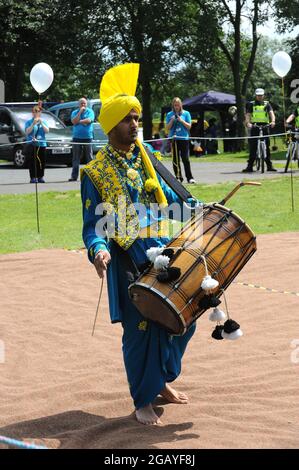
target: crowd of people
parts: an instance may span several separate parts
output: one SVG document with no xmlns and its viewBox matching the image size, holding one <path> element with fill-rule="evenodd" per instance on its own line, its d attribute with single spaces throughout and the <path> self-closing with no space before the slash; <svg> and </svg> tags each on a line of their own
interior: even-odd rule
<svg viewBox="0 0 299 470">
<path fill-rule="evenodd" d="M 166 116 L 166 122 L 161 122 L 152 137 L 150 148 L 164 155 L 172 155 L 173 169 L 174 175 L 182 183 L 185 177 L 187 183 L 194 184 L 195 180 L 193 176 L 190 161 L 190 155 L 197 157 L 220 153 L 218 144 L 219 138 L 223 137 L 223 151 L 233 153 L 237 151 L 236 141 L 237 133 L 237 106 L 230 106 L 227 111 L 225 120 L 220 127 L 215 117 L 205 120 L 203 114 L 192 120 L 190 112 L 184 109 L 180 97 L 174 97 L 171 109 Z M 256 158 L 258 140 L 260 127 L 263 126 L 266 146 L 266 163 L 268 171 L 276 171 L 271 162 L 270 143 L 270 129 L 275 128 L 275 114 L 271 105 L 265 98 L 265 90 L 257 87 L 254 100 L 247 103 L 244 115 L 244 124 L 248 131 L 249 158 L 246 167 L 243 172 L 248 173 L 252 172 Z M 78 181 L 80 163 L 83 155 L 86 164 L 93 159 L 93 123 L 95 119 L 94 112 L 89 106 L 86 97 L 81 97 L 78 102 L 78 108 L 73 111 L 71 115 L 73 148 L 72 153 L 72 171 L 69 181 Z M 30 176 L 30 183 L 44 183 L 46 140 L 46 135 L 49 130 L 46 123 L 42 121 L 41 116 L 42 107 L 39 105 L 34 107 L 32 111 L 33 117 L 25 123 L 27 138 L 26 154 Z M 299 110 L 297 106 L 288 117 L 285 124 L 290 125 L 293 121 L 296 128 L 299 128 Z M 184 177 L 181 167 L 181 161 L 184 167 Z"/>
</svg>

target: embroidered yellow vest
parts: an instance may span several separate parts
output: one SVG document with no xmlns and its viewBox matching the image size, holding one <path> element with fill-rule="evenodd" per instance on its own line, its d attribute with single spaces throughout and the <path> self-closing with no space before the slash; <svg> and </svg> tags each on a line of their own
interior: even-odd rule
<svg viewBox="0 0 299 470">
<path fill-rule="evenodd" d="M 103 203 L 108 203 L 113 207 L 118 219 L 115 229 L 115 234 L 113 238 L 123 249 L 127 250 L 139 236 L 140 226 L 138 216 L 126 185 L 117 167 L 107 152 L 99 150 L 95 160 L 93 160 L 84 167 L 81 172 L 81 179 L 85 176 L 89 177 L 92 182 L 99 193 Z"/>
</svg>

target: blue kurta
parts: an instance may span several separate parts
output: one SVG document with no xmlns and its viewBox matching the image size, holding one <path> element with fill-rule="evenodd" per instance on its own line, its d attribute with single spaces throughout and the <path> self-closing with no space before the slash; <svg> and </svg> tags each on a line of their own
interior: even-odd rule
<svg viewBox="0 0 299 470">
<path fill-rule="evenodd" d="M 95 227 L 101 216 L 95 214 L 95 209 L 102 201 L 99 193 L 89 178 L 85 175 L 82 180 L 81 189 L 83 208 L 83 237 L 91 263 L 95 255 L 100 249 L 110 251 L 111 259 L 107 272 L 107 280 L 111 323 L 121 322 L 123 327 L 123 356 L 131 394 L 136 410 L 151 403 L 164 387 L 166 382 L 171 382 L 177 378 L 181 370 L 181 361 L 186 347 L 195 330 L 194 323 L 183 336 L 172 336 L 166 330 L 155 323 L 143 317 L 129 299 L 128 292 L 129 283 L 113 242 L 97 235 Z M 127 251 L 129 255 L 138 266 L 147 261 L 146 250 L 153 246 L 162 246 L 168 243 L 169 238 L 144 238 L 136 240 Z M 168 186 L 164 181 L 159 178 L 161 186 L 169 204 L 176 202 L 182 205 L 182 201 Z M 139 192 L 128 183 L 127 186 L 134 203 L 139 201 Z M 146 221 L 150 224 L 154 216 L 148 207 Z M 140 227 L 144 226 L 144 219 L 140 221 Z"/>
</svg>

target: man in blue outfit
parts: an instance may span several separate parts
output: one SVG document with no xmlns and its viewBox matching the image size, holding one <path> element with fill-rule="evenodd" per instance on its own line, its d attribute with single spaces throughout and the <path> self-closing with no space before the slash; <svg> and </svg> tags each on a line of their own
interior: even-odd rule
<svg viewBox="0 0 299 470">
<path fill-rule="evenodd" d="M 134 402 L 136 419 L 143 424 L 157 424 L 161 423 L 151 404 L 159 394 L 172 403 L 186 404 L 188 400 L 186 395 L 173 389 L 169 384 L 177 378 L 181 370 L 181 360 L 188 342 L 195 331 L 195 324 L 182 336 L 171 336 L 164 328 L 149 320 L 145 320 L 130 300 L 128 293 L 129 282 L 121 253 L 125 253 L 136 265 L 140 266 L 147 261 L 146 249 L 164 246 L 169 240 L 161 231 L 146 237 L 141 232 L 153 223 L 157 225 L 157 218 L 152 214 L 151 204 L 156 203 L 164 207 L 173 202 L 183 205 L 182 201 L 156 173 L 148 156 L 138 138 L 138 121 L 141 111 L 141 104 L 135 96 L 139 68 L 139 64 L 123 64 L 107 71 L 102 80 L 100 94 L 102 105 L 99 121 L 109 139 L 109 143 L 99 151 L 95 159 L 83 168 L 81 179 L 81 190 L 83 209 L 83 237 L 88 253 L 89 260 L 93 263 L 100 278 L 107 272 L 107 280 L 111 323 L 121 322 L 123 327 L 123 357 L 131 395 Z M 105 208 L 111 207 L 110 213 L 115 222 L 114 232 L 109 235 L 101 222 L 105 219 L 105 212 L 100 208 L 103 202 Z M 145 217 L 135 210 L 136 204 L 143 204 L 146 210 Z M 121 228 L 121 219 L 125 221 L 125 233 Z M 163 226 L 162 215 L 158 220 Z"/>
<path fill-rule="evenodd" d="M 189 140 L 191 125 L 191 116 L 188 111 L 184 110 L 180 98 L 175 97 L 172 102 L 172 110 L 166 116 L 166 127 L 169 131 L 169 137 L 172 137 L 172 144 L 173 166 L 174 173 L 177 179 L 183 182 L 180 163 L 180 158 L 182 159 L 186 178 L 188 183 L 192 184 L 196 183 L 192 175 L 189 157 Z"/>
<path fill-rule="evenodd" d="M 93 151 L 92 147 L 93 131 L 94 113 L 92 109 L 87 107 L 87 101 L 84 97 L 79 100 L 79 108 L 73 111 L 71 115 L 71 119 L 73 126 L 73 144 L 74 142 L 72 153 L 72 173 L 69 181 L 75 181 L 78 179 L 81 154 L 82 152 L 87 163 L 93 159 Z"/>
</svg>

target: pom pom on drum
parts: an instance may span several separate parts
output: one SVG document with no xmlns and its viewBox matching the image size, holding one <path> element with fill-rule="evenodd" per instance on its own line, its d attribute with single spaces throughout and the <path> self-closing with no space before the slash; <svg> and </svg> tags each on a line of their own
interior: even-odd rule
<svg viewBox="0 0 299 470">
<path fill-rule="evenodd" d="M 160 282 L 165 283 L 171 282 L 177 280 L 181 276 L 181 272 L 180 268 L 176 267 L 169 267 L 170 261 L 174 254 L 174 250 L 170 248 L 166 248 L 164 247 L 152 247 L 147 250 L 147 255 L 149 259 L 153 264 L 155 270 L 160 271 L 157 276 L 157 280 Z"/>
<path fill-rule="evenodd" d="M 211 335 L 215 339 L 219 340 L 224 339 L 235 340 L 241 337 L 243 334 L 242 330 L 240 329 L 240 325 L 229 317 L 229 313 L 228 311 L 226 298 L 223 288 L 222 290 L 225 302 L 226 309 L 226 313 L 216 307 L 213 311 L 209 316 L 210 321 L 216 321 L 217 324 Z M 224 326 L 220 323 L 226 319 Z"/>
<path fill-rule="evenodd" d="M 227 317 L 225 313 L 217 307 L 213 309 L 213 311 L 209 316 L 209 320 L 212 321 L 220 322 L 225 320 Z"/>
<path fill-rule="evenodd" d="M 154 261 L 154 268 L 159 271 L 162 270 L 166 269 L 168 267 L 170 260 L 170 258 L 161 254 L 156 257 Z"/>
<path fill-rule="evenodd" d="M 216 297 L 216 295 L 212 294 L 204 295 L 198 303 L 198 307 L 201 309 L 215 308 L 216 307 L 221 303 L 221 300 Z"/>
<path fill-rule="evenodd" d="M 165 246 L 161 246 L 163 247 L 153 247 L 149 248 L 146 252 L 148 259 L 153 263 L 154 263 L 156 258 L 164 252 Z"/>
</svg>

